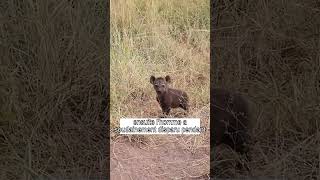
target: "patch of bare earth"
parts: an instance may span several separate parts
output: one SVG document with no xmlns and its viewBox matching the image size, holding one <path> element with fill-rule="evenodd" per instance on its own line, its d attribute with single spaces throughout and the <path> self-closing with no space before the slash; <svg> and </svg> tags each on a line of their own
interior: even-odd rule
<svg viewBox="0 0 320 180">
<path fill-rule="evenodd" d="M 111 163 L 110 167 L 111 171 L 111 179 L 122 180 L 141 180 L 146 179 L 150 180 L 165 179 L 209 179 L 210 157 L 210 134 L 208 130 L 198 135 L 166 135 L 130 136 L 117 136 L 111 140 L 111 147 L 110 151 L 111 155 Z M 209 110 L 208 112 L 206 107 L 206 112 L 200 111 L 192 115 L 192 117 L 201 117 L 201 126 L 208 128 Z"/>
<path fill-rule="evenodd" d="M 208 173 L 209 165 L 209 148 L 205 146 L 201 147 L 197 147 L 196 151 L 192 150 L 192 148 L 187 146 L 184 141 L 196 138 L 185 136 L 185 137 L 170 135 L 169 136 L 157 137 L 157 142 L 153 142 L 153 145 L 142 145 L 138 146 L 133 144 L 137 142 L 129 142 L 127 138 L 121 137 L 117 138 L 117 140 L 111 143 L 111 175 L 112 179 L 189 179 L 205 179 L 203 176 Z"/>
</svg>

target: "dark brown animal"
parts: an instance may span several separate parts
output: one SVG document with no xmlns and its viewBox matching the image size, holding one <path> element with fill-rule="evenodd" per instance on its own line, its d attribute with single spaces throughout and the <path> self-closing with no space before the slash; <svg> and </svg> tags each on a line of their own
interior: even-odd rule
<svg viewBox="0 0 320 180">
<path fill-rule="evenodd" d="M 150 77 L 150 83 L 154 85 L 153 86 L 157 94 L 156 98 L 161 107 L 163 113 L 167 115 L 168 115 L 172 107 L 173 108 L 181 108 L 187 111 L 189 110 L 188 100 L 189 101 L 187 94 L 186 93 L 186 92 L 176 89 L 169 88 L 169 83 L 171 83 L 171 79 L 168 75 L 164 78 L 160 77 L 156 78 L 153 76 Z"/>
<path fill-rule="evenodd" d="M 228 91 L 224 89 L 211 89 L 211 96 L 212 100 L 211 109 L 212 124 L 211 139 L 214 145 L 225 144 L 229 146 L 234 150 L 242 155 L 244 155 L 249 158 L 247 154 L 249 150 L 246 145 L 249 141 L 248 128 L 249 122 L 249 118 L 248 103 L 244 97 L 239 94 Z"/>
</svg>

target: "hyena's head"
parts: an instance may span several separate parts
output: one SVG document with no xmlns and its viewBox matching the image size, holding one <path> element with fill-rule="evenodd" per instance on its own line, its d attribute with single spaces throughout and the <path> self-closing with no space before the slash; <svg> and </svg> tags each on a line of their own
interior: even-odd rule
<svg viewBox="0 0 320 180">
<path fill-rule="evenodd" d="M 165 78 L 161 77 L 155 78 L 155 76 L 151 76 L 150 79 L 150 83 L 154 85 L 153 86 L 155 90 L 157 93 L 158 94 L 163 94 L 167 92 L 168 90 L 168 86 L 169 88 L 168 84 L 172 81 L 171 80 L 170 76 L 167 75 Z"/>
</svg>

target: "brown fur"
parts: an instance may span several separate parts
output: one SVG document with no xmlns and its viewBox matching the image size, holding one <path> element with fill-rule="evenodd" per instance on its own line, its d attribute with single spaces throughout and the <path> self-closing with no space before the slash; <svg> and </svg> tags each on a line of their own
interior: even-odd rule
<svg viewBox="0 0 320 180">
<path fill-rule="evenodd" d="M 249 150 L 245 144 L 248 143 L 249 138 L 248 133 L 249 118 L 248 103 L 244 97 L 239 94 L 230 92 L 224 89 L 211 89 L 211 96 L 213 99 L 213 104 L 211 104 L 211 109 L 213 128 L 211 139 L 215 145 L 225 144 L 229 146 L 237 152 L 249 158 L 247 154 Z"/>
<path fill-rule="evenodd" d="M 150 77 L 150 83 L 154 85 L 153 86 L 157 94 L 157 98 L 156 98 L 161 107 L 162 110 L 167 116 L 172 108 L 181 108 L 187 111 L 189 110 L 188 100 L 189 100 L 187 95 L 186 92 L 177 89 L 169 88 L 168 84 L 172 81 L 171 80 L 170 76 L 166 76 L 165 78 L 160 77 L 156 78 L 153 76 Z"/>
</svg>

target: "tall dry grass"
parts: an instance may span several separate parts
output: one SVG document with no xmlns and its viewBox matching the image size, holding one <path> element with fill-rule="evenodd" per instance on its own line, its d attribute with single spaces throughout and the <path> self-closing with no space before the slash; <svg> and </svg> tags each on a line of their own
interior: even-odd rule
<svg viewBox="0 0 320 180">
<path fill-rule="evenodd" d="M 98 177 L 102 178 L 106 176 L 107 159 L 105 155 L 107 138 L 106 129 L 107 124 L 103 118 L 106 109 L 107 75 L 106 64 L 108 41 L 106 2 L 101 0 L 93 1 L 53 1 L 4 0 L 0 2 L 0 50 L 1 54 L 0 61 L 0 179 L 36 179 L 41 177 L 45 179 L 66 179 L 70 178 L 79 179 L 86 179 L 92 177 Z"/>
<path fill-rule="evenodd" d="M 136 0 L 127 1 L 123 0 L 111 0 L 111 59 L 110 66 L 111 70 L 110 74 L 111 108 L 110 112 L 112 128 L 117 126 L 121 117 L 151 117 L 156 116 L 160 108 L 155 102 L 155 94 L 152 86 L 149 82 L 150 75 L 160 76 L 171 75 L 173 82 L 172 87 L 186 90 L 191 98 L 192 108 L 195 111 L 200 108 L 209 104 L 209 73 L 210 69 L 209 60 L 209 45 L 210 31 L 209 0 L 198 1 L 188 0 L 182 2 L 166 0 L 159 1 L 145 0 L 140 1 Z"/>
<path fill-rule="evenodd" d="M 190 112 L 188 116 L 201 118 L 201 125 L 208 127 L 209 120 L 210 86 L 210 61 L 209 57 L 210 47 L 210 17 L 209 0 L 193 1 L 194 0 L 179 1 L 163 0 L 159 1 L 155 0 L 111 0 L 111 32 L 110 91 L 111 95 L 110 106 L 110 120 L 111 128 L 119 127 L 119 119 L 125 117 L 135 117 L 139 118 L 158 117 L 161 113 L 160 107 L 155 97 L 156 95 L 150 82 L 150 75 L 161 76 L 170 75 L 172 79 L 171 87 L 186 91 L 190 99 Z M 135 154 L 141 149 L 131 149 L 129 153 L 115 153 L 119 151 L 126 151 L 125 145 L 118 145 L 111 155 L 111 161 L 117 164 L 126 164 L 122 166 L 111 166 L 113 178 L 122 176 L 122 171 L 129 173 L 129 177 L 151 177 L 156 179 L 177 178 L 183 174 L 186 178 L 192 175 L 183 173 L 192 164 L 194 168 L 193 176 L 205 176 L 209 171 L 209 153 L 201 153 L 201 159 L 192 160 L 181 165 L 186 167 L 181 169 L 172 163 L 168 162 L 167 153 L 183 155 L 183 151 L 195 154 L 197 150 L 209 149 L 209 132 L 197 136 L 187 137 L 187 139 L 169 136 L 133 136 L 128 138 L 138 141 L 135 145 L 143 144 L 144 149 L 150 149 L 144 154 Z M 146 166 L 155 167 L 152 169 L 163 169 L 167 167 L 173 171 L 161 175 L 151 172 L 139 172 Z M 160 157 L 157 161 L 150 161 L 148 154 L 154 157 Z M 171 111 L 171 115 L 178 116 L 179 110 L 175 109 Z M 126 163 L 128 156 L 132 158 L 133 165 Z M 113 148 L 119 138 L 112 138 Z M 162 152 L 156 147 L 163 147 Z M 193 159 L 191 155 L 185 158 Z M 178 162 L 184 159 L 174 159 Z M 169 146 L 172 142 L 176 146 Z M 118 137 L 115 133 L 112 137 Z M 178 145 L 183 144 L 183 148 Z"/>
<path fill-rule="evenodd" d="M 257 176 L 289 177 L 295 179 L 320 179 L 320 173 L 320 75 L 319 71 L 320 63 L 320 34 L 319 30 L 320 24 L 319 13 L 320 7 L 318 2 L 309 0 L 277 1 L 278 0 L 266 1 L 261 0 L 255 1 L 223 1 L 217 0 L 213 15 L 214 21 L 212 30 L 214 35 L 212 45 L 213 50 L 211 55 L 215 60 L 211 70 L 214 74 L 211 81 L 214 85 L 240 91 L 248 95 L 253 104 L 251 110 L 254 110 L 252 134 L 255 144 L 251 146 L 253 159 L 251 163 L 252 175 Z M 244 176 L 242 174 L 235 174 L 230 171 L 224 171 L 215 161 L 213 167 L 216 177 Z"/>
</svg>

